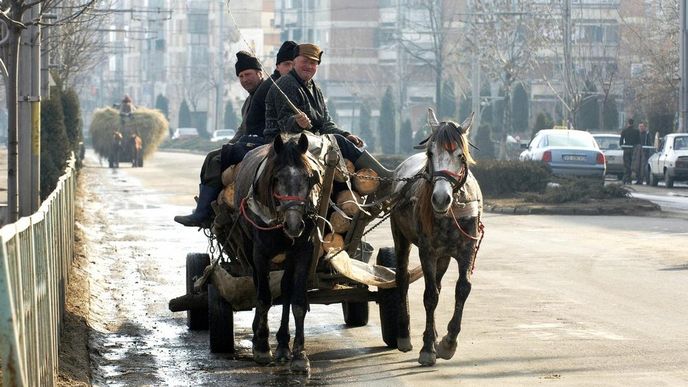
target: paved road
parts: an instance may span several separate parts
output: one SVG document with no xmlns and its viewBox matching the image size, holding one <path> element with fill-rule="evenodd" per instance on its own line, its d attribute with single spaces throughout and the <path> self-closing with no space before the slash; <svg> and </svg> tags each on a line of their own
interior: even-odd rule
<svg viewBox="0 0 688 387">
<path fill-rule="evenodd" d="M 411 285 L 413 352 L 402 353 L 383 347 L 375 304 L 371 304 L 371 319 L 367 327 L 348 329 L 343 325 L 340 305 L 314 306 L 307 318 L 307 346 L 314 370 L 308 384 L 325 385 L 446 385 L 460 383 L 467 385 L 530 385 L 542 382 L 563 385 L 688 385 L 688 297 L 688 220 L 678 217 L 663 218 L 560 216 L 516 216 L 487 214 L 484 219 L 487 233 L 478 260 L 456 356 L 429 369 L 416 363 L 424 320 L 421 281 Z M 213 355 L 208 352 L 206 334 L 186 331 L 184 315 L 166 311 L 167 300 L 184 292 L 184 256 L 187 251 L 205 251 L 204 237 L 195 230 L 173 224 L 172 216 L 190 210 L 202 156 L 158 152 L 142 169 L 123 168 L 115 171 L 90 163 L 84 174 L 92 192 L 86 209 L 89 219 L 84 223 L 91 251 L 92 301 L 92 347 L 95 384 L 134 385 L 144 384 L 193 385 L 278 385 L 306 383 L 303 378 L 290 375 L 283 367 L 257 367 L 250 359 L 250 312 L 236 313 L 237 355 Z M 444 332 L 453 303 L 453 287 L 457 269 L 452 266 L 446 277 L 438 313 L 438 332 Z M 368 239 L 376 248 L 391 245 L 388 228 L 382 227 Z M 278 315 L 274 309 L 271 328 L 276 329 Z"/>
</svg>

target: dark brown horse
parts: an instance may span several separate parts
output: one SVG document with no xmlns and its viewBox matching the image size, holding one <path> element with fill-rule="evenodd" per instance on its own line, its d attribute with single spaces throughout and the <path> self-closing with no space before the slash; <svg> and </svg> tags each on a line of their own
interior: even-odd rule
<svg viewBox="0 0 688 387">
<path fill-rule="evenodd" d="M 309 270 L 313 249 L 313 244 L 310 237 L 314 221 L 308 216 L 312 211 L 312 202 L 309 198 L 311 192 L 319 182 L 318 175 L 307 159 L 308 139 L 305 135 L 285 141 L 278 135 L 272 145 L 257 148 L 246 155 L 237 174 L 235 185 L 235 207 L 240 209 L 241 227 L 245 236 L 243 250 L 252 256 L 253 277 L 257 295 L 257 302 L 253 324 L 253 358 L 260 364 L 269 364 L 273 359 L 269 344 L 268 312 L 273 302 L 269 284 L 270 259 L 285 252 L 284 273 L 281 284 L 281 296 L 283 303 L 282 319 L 277 335 L 278 343 L 275 360 L 281 362 L 291 361 L 290 368 L 297 372 L 309 372 L 310 366 L 304 348 L 304 320 L 308 307 L 306 295 Z M 295 323 L 295 334 L 293 351 L 289 351 L 289 314 L 292 307 Z"/>
<path fill-rule="evenodd" d="M 395 171 L 395 178 L 408 178 L 422 172 L 426 178 L 416 180 L 406 187 L 401 183 L 396 183 L 395 192 L 403 196 L 400 203 L 392 212 L 391 223 L 397 261 L 396 281 L 401 295 L 401 303 L 397 347 L 404 352 L 412 350 L 409 330 L 408 291 L 409 282 L 408 267 L 411 243 L 418 247 L 425 281 L 424 303 L 426 312 L 426 323 L 422 347 L 418 361 L 423 365 L 434 365 L 437 357 L 448 359 L 453 358 L 457 345 L 457 337 L 460 331 L 463 308 L 471 289 L 470 277 L 482 232 L 480 220 L 482 212 L 482 195 L 478 184 L 468 168 L 474 162 L 469 152 L 467 134 L 471 119 L 460 125 L 453 122 L 437 123 L 431 110 L 429 122 L 433 132 L 425 143 L 425 153 L 419 153 L 405 160 Z M 452 258 L 458 262 L 459 278 L 456 284 L 454 313 L 448 325 L 448 332 L 438 344 L 434 313 L 438 302 L 442 279 Z"/>
</svg>

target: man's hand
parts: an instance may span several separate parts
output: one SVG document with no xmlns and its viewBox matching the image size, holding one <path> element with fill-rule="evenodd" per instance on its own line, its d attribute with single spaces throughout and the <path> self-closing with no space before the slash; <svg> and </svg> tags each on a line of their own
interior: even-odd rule
<svg viewBox="0 0 688 387">
<path fill-rule="evenodd" d="M 365 144 L 363 140 L 359 137 L 355 135 L 351 134 L 349 134 L 346 138 L 359 148 L 364 146 Z"/>
<path fill-rule="evenodd" d="M 311 127 L 311 122 L 307 115 L 303 112 L 299 112 L 301 113 L 294 115 L 294 118 L 297 124 L 303 129 L 307 129 Z"/>
</svg>

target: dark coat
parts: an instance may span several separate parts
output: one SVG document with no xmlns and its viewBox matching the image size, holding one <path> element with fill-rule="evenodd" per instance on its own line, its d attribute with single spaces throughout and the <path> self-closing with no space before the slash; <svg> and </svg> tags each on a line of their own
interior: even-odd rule
<svg viewBox="0 0 688 387">
<path fill-rule="evenodd" d="M 629 145 L 634 146 L 640 144 L 640 139 L 639 130 L 631 126 L 627 126 L 626 128 L 622 130 L 620 140 L 620 144 L 621 146 L 625 145 Z"/>
<path fill-rule="evenodd" d="M 288 74 L 282 77 L 277 81 L 277 85 L 297 108 L 308 116 L 311 121 L 312 127 L 310 131 L 317 134 L 339 134 L 347 137 L 350 133 L 338 128 L 329 115 L 323 95 L 319 87 L 312 81 L 304 82 L 299 77 L 294 69 Z M 293 117 L 295 114 L 284 97 L 276 87 L 271 87 L 268 93 L 266 101 L 266 119 L 264 137 L 269 140 L 281 132 L 294 133 L 299 133 L 304 130 L 298 125 Z"/>
<path fill-rule="evenodd" d="M 276 69 L 270 78 L 273 80 L 267 79 L 262 82 L 253 94 L 251 103 L 248 111 L 244 119 L 244 123 L 246 127 L 246 134 L 262 137 L 265 129 L 266 98 L 269 91 L 273 84 L 273 82 L 280 78 L 280 74 Z"/>
<path fill-rule="evenodd" d="M 249 93 L 249 95 L 242 106 L 241 111 L 242 122 L 236 132 L 235 136 L 229 140 L 229 143 L 233 143 L 238 141 L 242 136 L 249 134 L 247 131 L 247 117 L 253 103 L 254 96 L 259 88 L 263 85 L 264 81 L 263 80 L 256 90 L 255 89 L 253 93 Z"/>
</svg>

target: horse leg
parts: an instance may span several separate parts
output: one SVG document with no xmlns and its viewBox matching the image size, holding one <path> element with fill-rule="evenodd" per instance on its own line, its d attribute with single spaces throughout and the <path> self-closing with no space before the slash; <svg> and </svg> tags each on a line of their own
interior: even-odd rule
<svg viewBox="0 0 688 387">
<path fill-rule="evenodd" d="M 302 253 L 294 255 L 295 265 L 293 280 L 292 311 L 295 322 L 295 334 L 290 369 L 292 372 L 310 374 L 310 363 L 305 351 L 304 324 L 305 316 L 308 308 L 306 296 L 311 254 L 313 247 L 311 243 L 305 245 L 311 247 L 298 249 Z"/>
<path fill-rule="evenodd" d="M 397 341 L 397 347 L 400 351 L 405 352 L 411 351 L 413 347 L 410 338 L 410 320 L 408 298 L 409 277 L 408 270 L 409 257 L 411 244 L 402 234 L 400 230 L 392 222 L 392 230 L 395 246 L 395 253 L 397 261 L 396 274 L 396 282 L 398 291 L 400 296 L 399 315 L 399 325 Z"/>
<path fill-rule="evenodd" d="M 268 314 L 271 304 L 271 295 L 269 286 L 268 259 L 266 255 L 259 252 L 257 245 L 254 249 L 253 259 L 254 265 L 254 282 L 256 289 L 257 297 L 257 301 L 253 324 L 253 332 L 254 334 L 252 342 L 253 358 L 259 364 L 264 365 L 269 364 L 272 360 L 272 356 L 269 345 L 268 339 L 269 335 Z"/>
<path fill-rule="evenodd" d="M 434 314 L 439 298 L 439 292 L 436 281 L 437 267 L 437 260 L 432 254 L 432 250 L 420 248 L 419 250 L 424 276 L 425 284 L 425 288 L 423 300 L 426 313 L 426 324 L 423 336 L 423 344 L 418 361 L 421 365 L 428 366 L 433 366 L 436 362 L 436 357 L 435 342 L 437 335 L 434 318 Z"/>
<path fill-rule="evenodd" d="M 294 268 L 293 259 L 289 259 L 285 261 L 284 274 L 281 282 L 282 306 L 282 312 L 280 328 L 277 333 L 277 339 L 278 343 L 275 355 L 275 361 L 281 363 L 287 363 L 291 358 L 291 353 L 289 345 L 290 340 L 289 327 L 289 317 L 291 300 L 291 296 L 293 293 L 293 288 Z"/>
<path fill-rule="evenodd" d="M 454 356 L 457 346 L 457 338 L 461 328 L 462 315 L 465 302 L 471 291 L 470 272 L 474 243 L 468 243 L 463 246 L 457 259 L 459 266 L 459 278 L 456 284 L 455 293 L 455 305 L 453 315 L 447 327 L 447 333 L 437 345 L 437 353 L 438 357 L 448 360 Z"/>
</svg>

